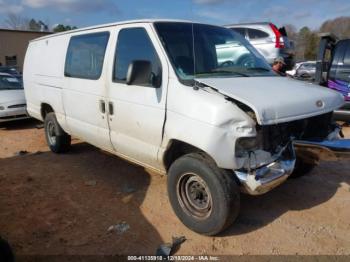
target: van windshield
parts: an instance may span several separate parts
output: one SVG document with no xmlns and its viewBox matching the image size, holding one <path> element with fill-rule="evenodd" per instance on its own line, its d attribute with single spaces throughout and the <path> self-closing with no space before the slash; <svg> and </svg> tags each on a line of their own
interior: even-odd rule
<svg viewBox="0 0 350 262">
<path fill-rule="evenodd" d="M 184 81 L 204 77 L 243 77 L 266 76 L 274 76 L 276 75 L 263 57 L 241 36 L 237 33 L 222 27 L 193 23 L 175 22 L 156 22 L 154 25 L 162 43 L 179 78 Z"/>
<path fill-rule="evenodd" d="M 19 89 L 23 89 L 23 84 L 21 79 L 17 77 L 14 77 L 10 75 L 1 75 L 0 73 L 0 90 L 8 90 Z"/>
</svg>

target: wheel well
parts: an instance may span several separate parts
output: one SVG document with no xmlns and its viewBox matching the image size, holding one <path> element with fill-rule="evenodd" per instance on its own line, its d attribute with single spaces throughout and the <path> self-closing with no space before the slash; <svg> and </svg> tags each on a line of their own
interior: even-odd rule
<svg viewBox="0 0 350 262">
<path fill-rule="evenodd" d="M 194 153 L 196 152 L 201 153 L 207 155 L 204 151 L 198 148 L 179 140 L 173 140 L 170 142 L 170 146 L 168 146 L 168 148 L 165 152 L 163 158 L 163 162 L 166 169 L 167 170 L 168 170 L 173 162 L 177 159 L 186 154 L 190 153 Z"/>
<path fill-rule="evenodd" d="M 53 108 L 48 104 L 44 103 L 41 106 L 41 115 L 43 120 L 45 120 L 46 115 L 51 112 L 54 112 Z"/>
</svg>

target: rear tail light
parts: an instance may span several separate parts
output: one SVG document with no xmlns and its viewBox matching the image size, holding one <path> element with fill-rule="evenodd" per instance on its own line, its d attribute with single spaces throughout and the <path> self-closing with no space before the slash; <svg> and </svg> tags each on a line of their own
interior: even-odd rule
<svg viewBox="0 0 350 262">
<path fill-rule="evenodd" d="M 275 45 L 276 48 L 284 48 L 285 46 L 285 45 L 282 34 L 280 32 L 278 29 L 274 24 L 270 23 L 270 26 L 274 33 L 276 38 Z"/>
</svg>

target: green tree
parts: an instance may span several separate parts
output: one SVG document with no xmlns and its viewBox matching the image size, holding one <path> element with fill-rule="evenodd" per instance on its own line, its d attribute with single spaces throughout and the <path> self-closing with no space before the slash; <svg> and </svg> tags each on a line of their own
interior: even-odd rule
<svg viewBox="0 0 350 262">
<path fill-rule="evenodd" d="M 310 31 L 309 27 L 306 26 L 302 27 L 299 31 L 299 35 L 302 36 L 306 36 L 310 34 L 311 33 L 311 29 Z"/>
<path fill-rule="evenodd" d="M 319 43 L 320 40 L 316 32 L 311 32 L 308 36 L 306 46 L 305 45 L 304 59 L 309 60 L 316 60 Z"/>
<path fill-rule="evenodd" d="M 29 30 L 34 31 L 40 31 L 41 29 L 41 27 L 40 23 L 35 20 L 36 19 L 31 19 L 28 24 L 28 26 Z"/>
<path fill-rule="evenodd" d="M 308 27 L 304 26 L 299 30 L 297 38 L 296 53 L 296 57 L 297 61 L 302 61 L 306 59 L 306 53 L 309 48 L 309 43 L 312 32 Z"/>
<path fill-rule="evenodd" d="M 68 25 L 58 24 L 57 26 L 53 28 L 53 31 L 56 32 L 62 32 L 76 29 L 78 28 L 76 26 L 72 26 Z"/>
</svg>

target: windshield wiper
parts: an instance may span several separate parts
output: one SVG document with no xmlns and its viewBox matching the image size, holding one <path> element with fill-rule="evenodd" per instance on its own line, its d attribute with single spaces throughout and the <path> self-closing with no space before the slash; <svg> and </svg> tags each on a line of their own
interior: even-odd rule
<svg viewBox="0 0 350 262">
<path fill-rule="evenodd" d="M 200 88 L 209 87 L 209 86 L 195 79 L 193 79 L 193 85 L 192 85 L 195 90 L 198 90 Z"/>
<path fill-rule="evenodd" d="M 201 75 L 209 75 L 218 73 L 218 74 L 222 73 L 227 74 L 233 74 L 245 77 L 249 77 L 249 75 L 239 72 L 230 70 L 217 69 L 213 69 L 212 71 L 205 72 L 201 72 L 197 74 L 196 75 L 196 76 Z"/>
</svg>

